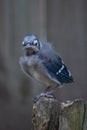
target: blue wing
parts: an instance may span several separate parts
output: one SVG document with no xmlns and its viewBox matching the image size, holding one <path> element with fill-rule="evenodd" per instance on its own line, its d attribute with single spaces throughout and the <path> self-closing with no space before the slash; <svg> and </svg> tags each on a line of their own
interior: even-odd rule
<svg viewBox="0 0 87 130">
<path fill-rule="evenodd" d="M 46 62 L 44 62 L 44 64 L 47 70 L 49 75 L 54 79 L 61 83 L 61 84 L 65 83 L 69 83 L 73 82 L 73 78 L 70 72 L 62 61 L 60 57 L 58 57 L 57 60 L 50 60 Z"/>
</svg>

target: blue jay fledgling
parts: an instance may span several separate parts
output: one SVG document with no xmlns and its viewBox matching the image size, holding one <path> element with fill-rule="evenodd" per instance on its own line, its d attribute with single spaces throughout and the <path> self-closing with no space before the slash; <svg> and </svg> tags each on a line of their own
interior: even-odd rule
<svg viewBox="0 0 87 130">
<path fill-rule="evenodd" d="M 47 94 L 53 92 L 54 88 L 58 87 L 65 83 L 69 83 L 73 82 L 73 78 L 70 72 L 67 68 L 63 61 L 62 60 L 58 55 L 58 54 L 53 48 L 51 44 L 47 43 L 43 43 L 34 35 L 26 35 L 22 43 L 23 51 L 24 55 L 20 58 L 20 64 L 23 71 L 29 76 L 35 79 L 40 82 L 46 86 L 46 90 L 45 94 Z"/>
</svg>

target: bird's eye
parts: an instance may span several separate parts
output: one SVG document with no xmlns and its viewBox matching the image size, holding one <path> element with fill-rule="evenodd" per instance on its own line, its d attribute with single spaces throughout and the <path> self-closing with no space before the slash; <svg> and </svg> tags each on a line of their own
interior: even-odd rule
<svg viewBox="0 0 87 130">
<path fill-rule="evenodd" d="M 33 43 L 36 47 L 38 45 L 38 41 L 36 40 L 34 40 Z"/>
</svg>

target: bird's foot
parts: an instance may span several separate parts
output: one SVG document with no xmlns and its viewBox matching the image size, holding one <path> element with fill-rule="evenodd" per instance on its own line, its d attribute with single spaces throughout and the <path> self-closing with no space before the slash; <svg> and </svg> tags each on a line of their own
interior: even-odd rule
<svg viewBox="0 0 87 130">
<path fill-rule="evenodd" d="M 44 93 L 44 92 L 40 94 L 35 96 L 33 100 L 34 103 L 36 103 L 40 98 L 41 97 L 54 98 L 56 97 L 52 94 L 46 93 Z"/>
</svg>

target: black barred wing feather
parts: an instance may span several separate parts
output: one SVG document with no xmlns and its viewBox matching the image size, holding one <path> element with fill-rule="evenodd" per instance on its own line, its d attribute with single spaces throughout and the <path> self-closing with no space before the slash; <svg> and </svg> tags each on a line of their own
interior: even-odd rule
<svg viewBox="0 0 87 130">
<path fill-rule="evenodd" d="M 59 81 L 57 82 L 61 84 L 65 83 L 69 83 L 73 82 L 73 78 L 70 72 L 60 58 L 57 59 L 59 60 L 49 60 L 49 61 L 44 63 L 46 69 L 48 74 L 51 78 L 53 80 Z"/>
</svg>

